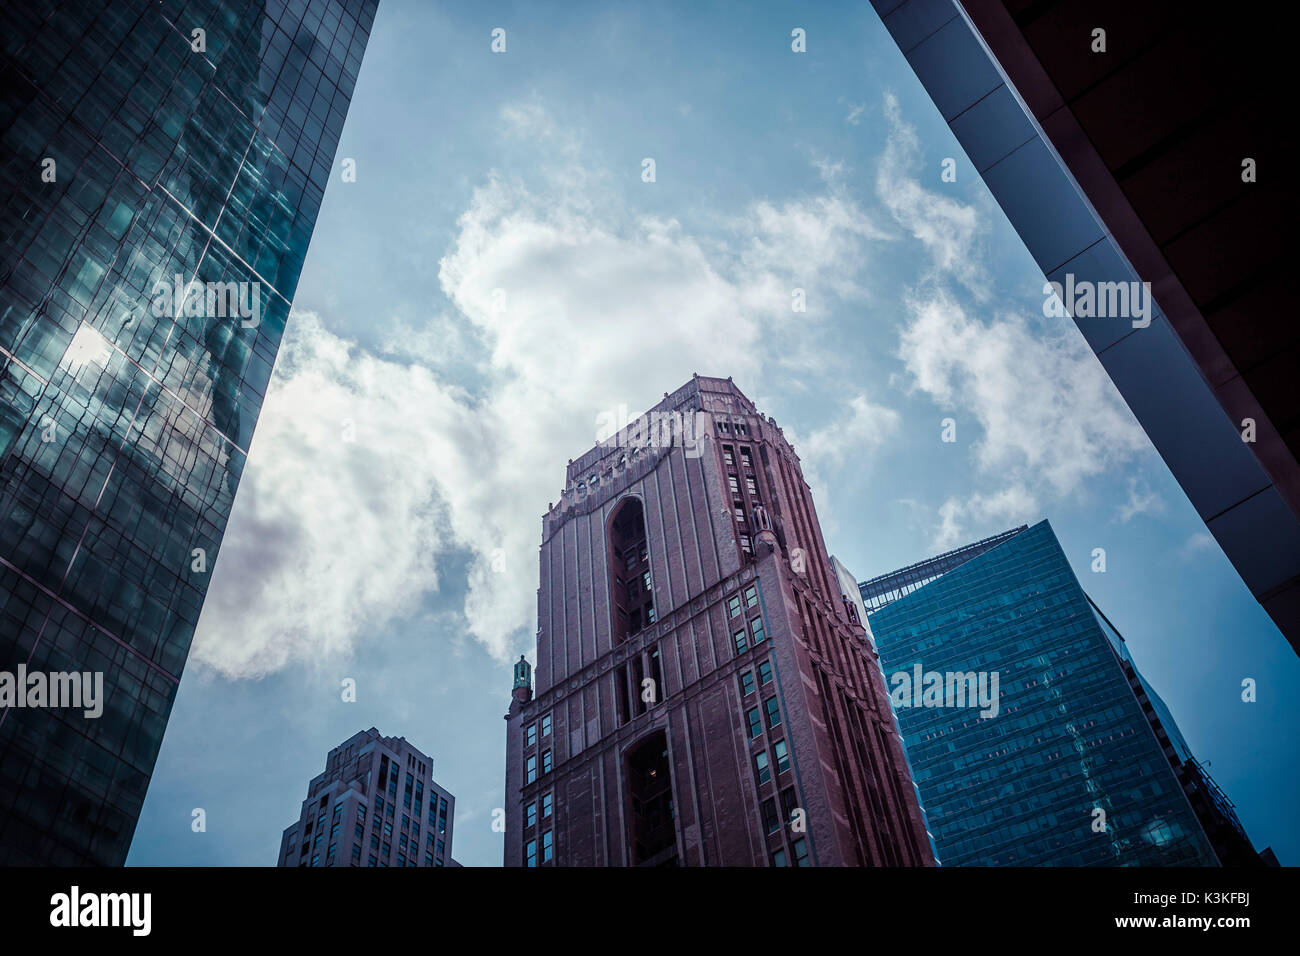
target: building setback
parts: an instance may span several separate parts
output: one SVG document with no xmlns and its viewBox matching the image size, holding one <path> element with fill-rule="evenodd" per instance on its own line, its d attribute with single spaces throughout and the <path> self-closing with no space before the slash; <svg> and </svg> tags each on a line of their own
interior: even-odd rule
<svg viewBox="0 0 1300 956">
<path fill-rule="evenodd" d="M 696 376 L 643 417 L 569 463 L 563 496 L 543 517 L 535 691 L 528 661 L 519 660 L 507 725 L 505 865 L 644 866 L 932 865 L 933 859 L 875 658 L 852 604 L 842 598 L 797 456 L 774 421 L 763 416 L 730 380 Z M 680 423 L 669 443 L 663 423 Z"/>
<path fill-rule="evenodd" d="M 1016 529 L 859 585 L 940 863 L 946 866 L 978 865 L 1157 866 L 1259 862 L 1227 799 L 1191 755 L 1165 705 L 1140 676 L 1120 636 L 1084 593 L 1047 521 Z M 907 691 L 917 673 L 942 675 L 945 690 L 951 675 L 997 675 L 996 710 L 952 696 L 927 700 Z"/>
<path fill-rule="evenodd" d="M 1048 281 L 1081 294 L 1060 296 L 1061 302 L 1241 578 L 1300 654 L 1300 390 L 1295 387 L 1300 351 L 1292 290 L 1297 205 L 1290 177 L 1263 171 L 1289 169 L 1290 84 L 1279 81 L 1278 67 L 1293 56 L 1280 8 L 1250 16 L 1227 16 L 1222 4 L 1165 0 L 872 0 L 873 7 Z M 1122 292 L 1146 283 L 1147 315 L 1113 314 Z"/>
<path fill-rule="evenodd" d="M 0 708 L 0 864 L 120 865 L 125 861 L 216 559 L 331 167 L 376 8 L 376 0 L 212 0 L 201 5 L 172 0 L 31 1 L 0 9 L 0 403 L 0 671 L 102 673 L 103 714 L 89 719 L 80 708 Z"/>
<path fill-rule="evenodd" d="M 432 759 L 410 745 L 405 738 L 383 737 L 376 728 L 358 733 L 329 752 L 325 771 L 311 781 L 297 822 L 285 829 L 277 865 L 283 867 L 331 866 L 408 867 L 460 866 L 451 857 L 455 798 L 432 780 Z"/>
</svg>

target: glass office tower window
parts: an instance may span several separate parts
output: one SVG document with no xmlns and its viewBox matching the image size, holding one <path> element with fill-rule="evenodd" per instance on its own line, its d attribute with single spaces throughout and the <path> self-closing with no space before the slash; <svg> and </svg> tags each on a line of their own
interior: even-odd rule
<svg viewBox="0 0 1300 956">
<path fill-rule="evenodd" d="M 945 865 L 1217 865 L 1216 858 L 1086 596 L 1046 521 L 1012 536 L 869 615 L 885 675 L 921 672 L 999 674 L 997 714 L 982 718 L 980 706 L 894 706 L 940 860 Z M 1105 831 L 1094 831 L 1097 810 L 1105 811 Z"/>
<path fill-rule="evenodd" d="M 6 4 L 0 12 L 1 209 L 0 284 L 0 670 L 102 672 L 104 713 L 89 720 L 79 710 L 10 709 L 0 717 L 0 864 L 121 864 L 125 859 L 220 546 L 360 66 L 378 0 L 270 0 L 265 3 L 122 0 L 54 5 L 39 2 Z M 189 23 L 201 14 L 207 49 L 193 50 Z"/>
</svg>

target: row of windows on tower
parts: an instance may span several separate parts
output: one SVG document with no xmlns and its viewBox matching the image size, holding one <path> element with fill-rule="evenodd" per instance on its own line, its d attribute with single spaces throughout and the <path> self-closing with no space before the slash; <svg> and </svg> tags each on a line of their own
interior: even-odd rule
<svg viewBox="0 0 1300 956">
<path fill-rule="evenodd" d="M 524 730 L 524 748 L 532 747 L 537 743 L 539 726 L 540 723 L 540 735 L 544 738 L 550 736 L 552 732 L 552 715 L 548 713 L 541 717 L 539 721 L 531 722 Z"/>
<path fill-rule="evenodd" d="M 766 747 L 752 755 L 756 782 L 760 789 L 773 779 L 773 769 L 778 780 L 792 768 L 787 741 L 781 739 L 773 742 L 770 757 Z M 777 815 L 777 797 L 766 797 L 760 806 L 765 832 L 769 837 L 781 831 L 783 818 L 786 824 L 792 823 L 798 803 L 795 786 L 786 786 L 780 793 L 781 814 Z M 782 717 L 777 697 L 773 694 L 765 698 L 756 706 L 747 707 L 745 714 L 750 740 L 755 742 L 767 732 L 774 731 L 782 725 Z M 742 672 L 738 678 L 743 701 L 775 682 L 771 659 L 760 661 L 755 669 Z M 794 866 L 810 866 L 807 848 L 804 838 L 798 838 L 790 845 Z M 784 846 L 773 850 L 770 855 L 773 866 L 789 866 Z"/>
<path fill-rule="evenodd" d="M 732 474 L 728 476 L 730 489 L 736 500 L 737 505 L 744 504 L 740 499 L 740 486 L 738 476 Z M 752 498 L 756 498 L 758 494 L 756 479 L 752 476 L 748 475 L 744 478 L 746 490 Z"/>
<path fill-rule="evenodd" d="M 766 727 L 769 731 L 781 725 L 781 718 L 777 698 L 773 696 L 767 698 L 763 703 L 763 707 L 751 707 L 745 712 L 751 740 L 757 739 L 764 731 L 764 713 L 766 718 Z"/>
<path fill-rule="evenodd" d="M 610 554 L 609 558 L 613 612 L 612 624 L 614 643 L 618 644 L 656 621 L 654 594 L 643 508 L 639 498 L 633 496 L 626 499 L 617 509 L 610 523 Z"/>
<path fill-rule="evenodd" d="M 783 724 L 777 695 L 773 694 L 763 699 L 760 705 L 748 707 L 745 716 L 750 742 L 758 741 L 765 731 L 774 731 Z M 761 786 L 772 779 L 773 763 L 778 777 L 790 769 L 790 759 L 788 746 L 784 738 L 772 742 L 772 753 L 770 759 L 766 746 L 752 754 L 757 782 Z M 746 689 L 746 675 L 752 680 L 752 671 L 741 675 L 742 695 Z M 768 682 L 770 678 L 770 660 L 760 664 L 760 675 L 763 667 L 767 665 Z"/>
<path fill-rule="evenodd" d="M 747 697 L 755 692 L 756 687 L 755 676 L 757 672 L 757 686 L 765 687 L 772 682 L 774 676 L 771 660 L 764 660 L 758 664 L 756 671 L 744 671 L 740 676 L 740 681 L 742 697 Z"/>
<path fill-rule="evenodd" d="M 781 783 L 782 775 L 790 771 L 791 763 L 787 742 L 783 739 L 773 742 L 770 757 L 767 748 L 761 749 L 752 755 L 756 782 L 761 795 L 766 785 L 772 782 L 774 769 L 777 783 Z M 787 825 L 795 821 L 798 801 L 794 786 L 787 786 L 780 791 L 782 814 L 778 817 L 776 796 L 762 798 L 761 813 L 766 835 L 770 838 L 780 833 L 782 829 L 782 816 Z M 795 866 L 809 866 L 807 848 L 803 837 L 794 840 L 790 846 Z M 772 848 L 770 856 L 773 866 L 788 866 L 784 846 Z M 763 733 L 760 725 L 756 731 L 754 723 L 758 718 L 758 711 L 755 707 L 749 713 L 751 738 L 755 739 Z M 779 726 L 781 717 L 777 713 L 770 726 Z M 773 708 L 769 712 L 769 722 L 773 720 Z M 768 700 L 775 705 L 775 697 Z"/>
<path fill-rule="evenodd" d="M 743 476 L 736 471 L 737 449 L 729 444 L 723 444 L 722 449 L 724 463 L 728 470 L 728 483 L 733 501 L 733 510 L 738 529 L 738 539 L 742 552 L 747 555 L 753 555 L 751 532 L 758 530 L 758 513 L 761 503 L 756 477 L 753 473 L 753 457 L 749 446 L 739 446 L 738 452 L 740 465 L 744 471 Z M 753 512 L 752 516 L 746 512 L 746 501 L 741 489 L 742 480 L 749 499 L 749 505 Z"/>
<path fill-rule="evenodd" d="M 653 646 L 615 669 L 613 675 L 617 719 L 620 726 L 643 714 L 667 696 L 659 646 Z M 740 618 L 738 627 L 733 627 L 733 646 L 738 656 L 766 642 L 766 631 L 761 613 L 754 615 L 746 625 L 742 614 L 759 606 L 758 584 L 751 584 L 728 600 L 728 616 L 733 619 Z M 548 713 L 524 727 L 524 784 L 530 784 L 553 769 L 553 752 L 549 747 L 539 754 L 527 752 L 536 747 L 540 736 L 543 740 L 552 734 L 552 715 Z M 760 685 L 765 686 L 771 682 L 773 674 L 770 660 L 765 660 L 756 665 Z M 769 697 L 766 704 L 770 728 L 780 723 L 775 697 Z M 741 674 L 742 691 L 746 696 L 754 691 L 755 670 Z"/>
<path fill-rule="evenodd" d="M 780 792 L 780 813 L 778 813 L 777 797 L 766 798 L 761 805 L 761 816 L 765 835 L 770 838 L 781 832 L 783 827 L 792 825 L 797 819 L 798 800 L 794 787 L 787 787 Z M 790 848 L 794 866 L 811 866 L 805 838 L 799 837 L 792 841 Z M 773 866 L 789 866 L 784 845 L 773 849 L 770 855 Z"/>
<path fill-rule="evenodd" d="M 752 755 L 757 782 L 760 786 L 772 780 L 773 757 L 775 761 L 775 768 L 778 776 L 790 770 L 790 762 L 787 742 L 783 740 L 774 741 L 771 758 L 766 749 L 762 749 Z"/>
<path fill-rule="evenodd" d="M 619 726 L 643 714 L 669 695 L 664 681 L 659 646 L 654 646 L 615 669 L 613 676 L 615 687 L 616 712 Z M 739 656 L 766 641 L 766 631 L 761 613 L 754 614 L 747 626 L 741 614 L 757 608 L 759 601 L 757 584 L 752 584 L 729 598 L 727 606 L 729 619 L 741 618 L 732 625 L 732 639 L 735 652 Z M 770 670 L 770 663 L 764 662 L 763 666 Z"/>
<path fill-rule="evenodd" d="M 368 867 L 388 867 L 392 861 L 399 867 L 418 866 L 420 846 L 418 823 L 412 833 L 402 832 L 397 834 L 396 853 L 394 857 L 393 833 L 391 824 L 385 824 L 382 839 L 378 832 L 371 832 Z M 426 831 L 425 847 L 425 866 L 444 866 L 445 840 L 436 838 L 433 831 Z M 359 865 L 361 843 L 365 829 L 360 823 L 354 827 L 355 842 L 352 849 L 353 865 Z"/>
<path fill-rule="evenodd" d="M 541 854 L 540 861 L 538 855 L 538 838 L 534 835 L 530 835 L 527 831 L 538 825 L 539 819 L 542 826 L 548 826 L 552 819 L 554 810 L 553 793 L 548 792 L 541 795 L 540 799 L 530 801 L 525 805 L 523 813 L 523 823 L 525 831 L 524 865 L 530 867 L 534 867 L 551 862 L 553 858 L 553 830 L 547 829 L 540 836 Z"/>
<path fill-rule="evenodd" d="M 749 469 L 753 468 L 751 449 L 747 446 L 741 446 L 739 450 L 740 462 L 744 468 Z M 725 464 L 729 467 L 734 467 L 736 459 L 734 446 L 725 443 L 722 447 Z"/>
<path fill-rule="evenodd" d="M 372 851 L 368 866 L 389 866 L 392 855 L 398 776 L 395 761 L 391 773 L 385 756 L 380 765 L 388 785 L 389 801 L 377 792 L 374 797 L 374 814 L 370 844 Z M 403 805 L 414 812 L 416 819 L 405 813 L 401 814 L 396 866 L 418 866 L 418 847 L 421 828 L 419 820 L 423 804 L 423 784 L 408 775 Z M 449 805 L 448 800 L 431 796 L 428 819 L 426 866 L 444 866 L 445 842 Z M 304 827 L 299 866 L 320 866 L 320 849 L 324 839 L 329 794 L 322 796 L 318 805 L 320 812 L 314 821 L 309 820 Z M 326 855 L 326 865 L 334 865 L 344 809 L 355 794 L 350 791 L 342 794 L 334 806 Z M 367 806 L 358 804 L 354 824 L 354 841 L 351 852 L 351 865 L 359 866 L 367 816 Z M 309 861 L 307 857 L 309 850 L 315 850 Z"/>
<path fill-rule="evenodd" d="M 547 792 L 541 796 L 539 800 L 532 800 L 525 805 L 524 812 L 524 825 L 525 829 L 531 828 L 537 823 L 540 805 L 540 815 L 543 822 L 551 818 L 553 811 L 553 792 Z"/>
<path fill-rule="evenodd" d="M 552 735 L 553 723 L 552 714 L 546 713 L 537 721 L 530 722 L 524 729 L 524 744 L 525 752 L 538 744 L 540 730 L 540 737 L 543 741 Z M 524 775 L 526 784 L 534 782 L 538 778 L 539 757 L 538 753 L 526 753 L 524 760 Z M 552 768 L 552 750 L 548 748 L 540 754 L 541 774 L 549 773 Z"/>
<path fill-rule="evenodd" d="M 540 864 L 545 864 L 551 862 L 554 856 L 554 830 L 547 830 L 541 834 L 541 849 Z M 529 867 L 537 867 L 539 863 L 538 847 L 539 841 L 535 838 L 526 841 L 524 851 L 524 866 Z"/>
<path fill-rule="evenodd" d="M 811 867 L 806 839 L 801 837 L 793 841 L 791 845 L 791 853 L 793 860 L 793 865 L 799 867 Z M 773 867 L 784 867 L 792 865 L 787 860 L 787 856 L 783 847 L 772 851 L 771 858 Z"/>
<path fill-rule="evenodd" d="M 657 645 L 634 656 L 626 663 L 616 668 L 613 675 L 617 718 L 620 726 L 635 717 L 640 716 L 668 696 L 663 677 L 659 647 Z"/>
<path fill-rule="evenodd" d="M 733 630 L 732 638 L 735 651 L 737 655 L 745 653 L 752 647 L 756 647 L 766 640 L 765 629 L 761 615 L 756 615 L 750 620 L 748 630 L 741 621 L 739 627 Z"/>
<path fill-rule="evenodd" d="M 741 593 L 733 595 L 727 600 L 728 618 L 734 618 L 740 615 L 743 610 L 751 609 L 757 605 L 758 601 L 757 583 L 745 588 Z"/>
<path fill-rule="evenodd" d="M 534 782 L 538 779 L 539 755 L 533 754 L 525 757 L 525 785 Z M 541 774 L 549 773 L 553 768 L 552 750 L 546 749 L 540 755 Z"/>
</svg>

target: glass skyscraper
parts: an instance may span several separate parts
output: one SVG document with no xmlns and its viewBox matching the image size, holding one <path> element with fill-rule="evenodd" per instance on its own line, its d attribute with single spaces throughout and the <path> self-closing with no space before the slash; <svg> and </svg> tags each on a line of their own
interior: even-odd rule
<svg viewBox="0 0 1300 956">
<path fill-rule="evenodd" d="M 120 864 L 125 858 L 195 629 L 326 184 L 378 0 L 116 0 L 110 3 L 33 1 L 5 5 L 0 16 L 0 210 L 0 703 L 0 864 Z M 54 674 L 103 674 L 99 715 L 54 696 Z"/>
<path fill-rule="evenodd" d="M 861 584 L 860 589 L 941 865 L 1214 866 L 1220 862 L 1188 796 L 1175 755 L 1191 759 L 1165 706 L 1136 674 L 1122 640 L 1086 597 L 1047 521 L 1042 521 Z M 917 676 L 933 674 L 955 687 L 948 675 L 973 675 L 991 691 L 978 701 L 940 693 L 931 698 L 903 691 Z"/>
</svg>

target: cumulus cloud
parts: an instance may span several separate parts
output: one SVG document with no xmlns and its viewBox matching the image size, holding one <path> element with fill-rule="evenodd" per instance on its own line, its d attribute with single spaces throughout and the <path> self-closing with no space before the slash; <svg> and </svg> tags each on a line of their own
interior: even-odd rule
<svg viewBox="0 0 1300 956">
<path fill-rule="evenodd" d="M 446 484 L 469 476 L 448 469 L 448 463 L 468 466 L 482 425 L 460 394 L 439 384 L 425 367 L 380 359 L 328 331 L 315 313 L 296 311 L 290 321 L 232 516 L 226 533 L 196 637 L 192 658 L 232 676 L 260 676 L 293 661 L 308 661 L 348 650 L 353 637 L 379 621 L 414 610 L 423 592 L 438 585 L 435 556 L 446 540 L 441 491 Z"/>
<path fill-rule="evenodd" d="M 1206 532 L 1195 532 L 1189 536 L 1179 550 L 1179 556 L 1184 561 L 1190 561 L 1202 554 L 1213 553 L 1217 548 L 1217 544 L 1212 536 Z"/>
<path fill-rule="evenodd" d="M 591 170 L 574 163 L 574 139 L 557 137 L 556 165 L 531 184 L 494 173 L 475 191 L 439 264 L 439 282 L 452 310 L 424 327 L 405 316 L 373 353 L 334 333 L 317 315 L 296 311 L 289 325 L 196 638 L 193 658 L 229 676 L 257 677 L 288 665 L 345 655 L 395 617 L 410 615 L 440 582 L 439 557 L 453 549 L 469 560 L 464 616 L 469 635 L 502 661 L 529 642 L 535 625 L 536 557 L 541 515 L 563 486 L 563 460 L 594 445 L 599 415 L 624 403 L 636 414 L 694 373 L 732 375 L 742 387 L 784 356 L 782 333 L 806 332 L 813 313 L 792 323 L 791 288 L 803 284 L 824 297 L 857 295 L 868 244 L 883 235 L 852 200 L 830 185 L 824 194 L 754 204 L 715 236 L 695 236 L 675 220 L 629 213 Z M 504 130 L 545 140 L 553 125 L 533 101 L 502 112 Z M 846 426 L 864 442 L 891 425 L 890 412 L 863 399 L 849 408 Z M 447 345 L 478 374 L 473 385 L 453 386 Z M 349 421 L 356 440 L 341 438 Z"/>
<path fill-rule="evenodd" d="M 1121 523 L 1127 523 L 1133 518 L 1142 514 L 1159 515 L 1164 513 L 1166 509 L 1165 501 L 1158 492 L 1153 491 L 1145 481 L 1141 481 L 1138 476 L 1131 476 L 1128 480 L 1127 498 L 1117 508 L 1116 516 Z"/>
<path fill-rule="evenodd" d="M 1012 515 L 1011 502 L 1029 503 L 1031 495 L 1063 499 L 1078 493 L 1091 479 L 1132 460 L 1149 448 L 1144 435 L 1086 344 L 1070 328 L 1034 330 L 1016 317 L 1004 316 L 984 322 L 972 317 L 950 294 L 935 292 L 908 302 L 909 319 L 901 331 L 899 355 L 913 384 L 956 419 L 959 439 L 978 427 L 972 450 L 977 473 L 996 480 L 1001 488 L 1020 489 L 992 496 L 1008 505 L 1002 512 L 990 509 L 989 499 L 973 498 L 965 504 L 950 502 L 942 515 L 939 536 L 943 541 L 965 533 L 964 523 Z"/>
<path fill-rule="evenodd" d="M 784 433 L 799 455 L 804 476 L 812 489 L 814 502 L 828 502 L 826 476 L 848 464 L 860 470 L 874 458 L 872 453 L 898 434 L 902 417 L 895 409 L 870 401 L 866 395 L 860 393 L 849 400 L 834 419 L 802 436 L 791 427 L 784 427 Z M 819 515 L 824 535 L 829 537 L 837 528 L 834 513 L 822 510 Z"/>
<path fill-rule="evenodd" d="M 884 98 L 888 132 L 885 149 L 877 168 L 876 195 L 899 225 L 929 250 L 933 265 L 932 277 L 955 279 L 981 301 L 989 298 L 990 281 L 982 262 L 981 241 L 983 226 L 975 208 L 939 191 L 924 188 L 916 173 L 926 168 L 933 173 L 933 182 L 939 183 L 940 168 L 937 162 L 930 166 L 924 166 L 919 138 L 914 128 L 903 120 L 896 95 L 887 92 Z"/>
<path fill-rule="evenodd" d="M 870 401 L 865 394 L 858 394 L 847 402 L 840 417 L 824 426 L 811 432 L 804 438 L 792 438 L 802 459 L 811 459 L 824 466 L 839 466 L 847 457 L 858 458 L 859 454 L 877 448 L 899 431 L 900 417 L 896 410 Z"/>
<path fill-rule="evenodd" d="M 804 287 L 813 308 L 819 295 L 831 294 L 842 299 L 866 296 L 861 273 L 866 242 L 889 238 L 851 198 L 833 184 L 827 194 L 775 204 L 766 200 L 755 203 L 741 227 L 752 235 L 740 261 L 747 280 L 760 279 L 765 283 L 749 292 L 750 302 L 780 302 L 782 315 L 790 315 L 791 289 L 779 285 L 786 277 Z M 822 170 L 822 175 L 833 182 L 835 171 Z"/>
<path fill-rule="evenodd" d="M 1076 495 L 1091 479 L 1132 460 L 1149 448 L 1143 433 L 1089 349 L 1073 327 L 1034 327 L 1012 315 L 995 315 L 986 321 L 972 316 L 951 290 L 961 288 L 981 307 L 991 299 L 992 279 L 982 253 L 984 226 L 975 207 L 922 184 L 917 171 L 926 167 L 916 130 L 903 120 L 896 96 L 886 92 L 884 110 L 889 132 L 877 173 L 876 194 L 898 224 L 930 251 L 931 270 L 917 278 L 920 289 L 907 304 L 908 317 L 900 333 L 898 354 L 914 388 L 926 394 L 957 421 L 959 440 L 976 432 L 972 450 L 975 472 L 985 487 L 964 498 L 949 498 L 938 508 L 934 547 L 947 549 L 976 535 L 1034 519 L 1041 500 L 1062 500 Z M 1129 497 L 1119 510 L 1121 521 L 1162 508 L 1160 498 L 1131 484 Z M 937 161 L 932 181 L 939 183 Z"/>
<path fill-rule="evenodd" d="M 1038 506 L 1035 497 L 1022 485 L 1018 484 L 990 494 L 976 494 L 965 500 L 953 497 L 946 499 L 939 509 L 939 523 L 931 541 L 931 550 L 937 553 L 949 550 L 972 541 L 974 537 L 968 529 L 975 526 L 991 533 L 1030 523 L 1037 519 Z"/>
</svg>

